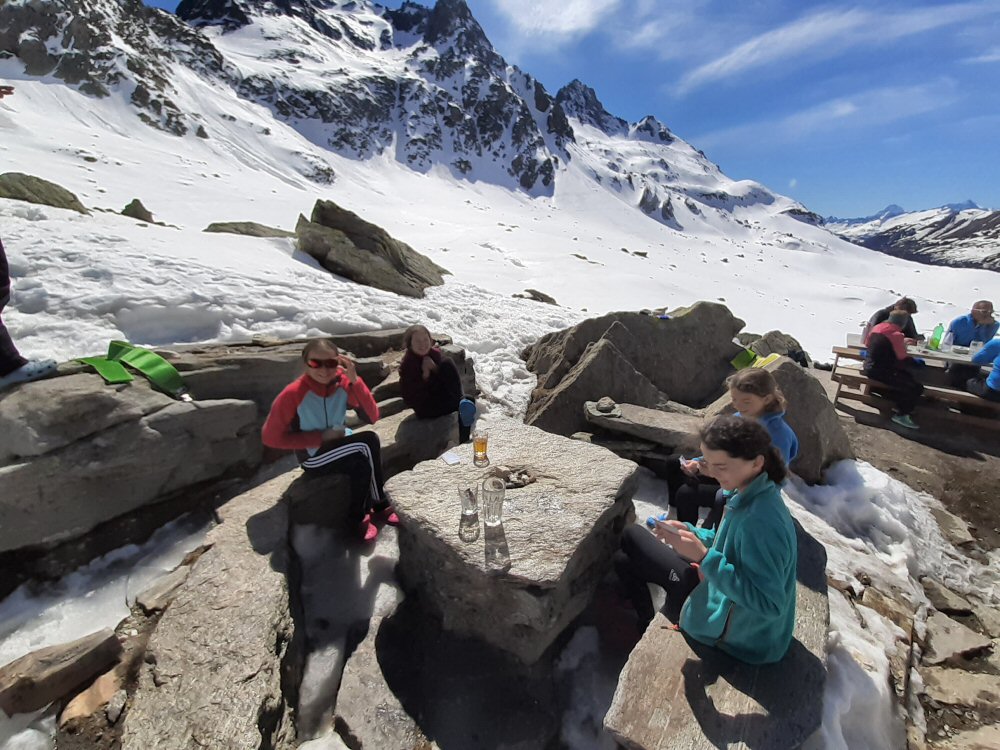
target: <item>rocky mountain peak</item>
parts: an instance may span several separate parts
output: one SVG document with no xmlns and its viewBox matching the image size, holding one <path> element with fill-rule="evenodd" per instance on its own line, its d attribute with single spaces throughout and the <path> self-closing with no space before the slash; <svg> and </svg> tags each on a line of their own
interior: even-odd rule
<svg viewBox="0 0 1000 750">
<path fill-rule="evenodd" d="M 593 89 L 577 79 L 575 79 L 557 92 L 556 101 L 561 105 L 567 116 L 575 118 L 582 123 L 596 127 L 608 135 L 626 135 L 629 130 L 629 125 L 625 120 L 613 115 L 606 110 Z"/>
<path fill-rule="evenodd" d="M 673 142 L 675 138 L 671 131 L 662 123 L 658 119 L 651 115 L 647 115 L 631 128 L 631 134 L 636 137 L 646 139 L 665 144 Z"/>
<path fill-rule="evenodd" d="M 139 0 L 35 0 L 31 3 L 0 3 L 0 58 L 12 57 L 22 62 L 26 75 L 55 77 L 91 96 L 102 98 L 120 92 L 137 108 L 140 118 L 149 125 L 179 135 L 194 129 L 200 134 L 205 134 L 200 115 L 186 112 L 177 102 L 177 92 L 173 84 L 173 69 L 181 63 L 207 79 L 224 77 L 222 57 L 210 42 L 172 14 L 147 6 Z"/>
<path fill-rule="evenodd" d="M 407 32 L 421 37 L 425 43 L 438 49 L 442 56 L 456 59 L 471 58 L 495 71 L 506 66 L 501 56 L 497 54 L 482 28 L 464 0 L 439 0 L 432 9 L 407 0 L 398 10 L 386 10 L 384 15 L 397 31 Z"/>
<path fill-rule="evenodd" d="M 193 26 L 199 27 L 213 25 L 221 25 L 227 30 L 232 30 L 252 23 L 247 9 L 245 0 L 182 0 L 176 9 L 177 16 Z"/>
</svg>

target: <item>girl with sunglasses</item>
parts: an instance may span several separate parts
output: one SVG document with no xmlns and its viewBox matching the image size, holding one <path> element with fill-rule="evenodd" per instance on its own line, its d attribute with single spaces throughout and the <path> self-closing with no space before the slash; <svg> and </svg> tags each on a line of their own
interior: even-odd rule
<svg viewBox="0 0 1000 750">
<path fill-rule="evenodd" d="M 371 424 L 379 419 L 378 407 L 369 389 L 357 373 L 353 361 L 342 355 L 333 341 L 321 339 L 308 342 L 302 351 L 305 373 L 281 391 L 273 403 L 262 430 L 262 442 L 269 447 L 296 451 L 306 472 L 347 474 L 351 484 L 350 519 L 357 524 L 359 536 L 366 542 L 373 541 L 379 532 L 374 520 L 396 526 L 399 520 L 384 496 L 379 437 L 372 431 L 354 433 L 344 425 L 347 408 L 355 409 L 360 417 Z"/>
</svg>

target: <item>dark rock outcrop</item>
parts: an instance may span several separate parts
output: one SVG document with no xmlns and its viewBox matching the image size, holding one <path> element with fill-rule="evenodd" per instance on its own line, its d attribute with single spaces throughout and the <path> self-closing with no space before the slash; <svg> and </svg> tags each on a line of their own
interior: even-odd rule
<svg viewBox="0 0 1000 750">
<path fill-rule="evenodd" d="M 285 238 L 294 237 L 296 233 L 250 221 L 246 222 L 213 222 L 202 231 L 210 233 L 229 233 L 253 237 L 270 238 Z"/>
<path fill-rule="evenodd" d="M 140 199 L 135 198 L 121 211 L 122 215 L 144 222 L 153 223 L 154 219 L 153 215 L 143 204 Z"/>
<path fill-rule="evenodd" d="M 721 394 L 723 380 L 732 370 L 730 361 L 741 349 L 731 341 L 744 324 L 718 303 L 700 302 L 691 307 L 672 311 L 668 319 L 637 313 L 621 312 L 587 320 L 572 328 L 546 335 L 522 353 L 529 369 L 537 374 L 538 380 L 526 413 L 526 422 L 566 435 L 586 429 L 581 404 L 607 395 L 618 401 L 654 408 L 660 407 L 668 399 L 698 408 Z"/>
<path fill-rule="evenodd" d="M 296 227 L 297 242 L 299 249 L 314 257 L 326 268 L 336 274 L 363 284 L 406 296 L 422 297 L 427 287 L 443 284 L 445 270 L 404 243 L 393 238 L 384 230 L 330 201 L 318 200 L 313 209 L 311 222 L 301 216 Z"/>
<path fill-rule="evenodd" d="M 73 210 L 84 214 L 89 213 L 74 193 L 54 183 L 35 176 L 13 172 L 0 174 L 0 198 L 18 200 L 65 209 Z"/>
</svg>

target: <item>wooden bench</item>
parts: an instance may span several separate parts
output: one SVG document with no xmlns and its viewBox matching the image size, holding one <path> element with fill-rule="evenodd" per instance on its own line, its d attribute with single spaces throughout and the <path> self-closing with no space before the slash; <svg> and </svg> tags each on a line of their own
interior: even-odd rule
<svg viewBox="0 0 1000 750">
<path fill-rule="evenodd" d="M 944 387 L 924 384 L 924 391 L 918 411 L 926 411 L 925 404 L 934 402 L 941 407 L 933 410 L 932 415 L 993 430 L 1000 430 L 1000 402 L 989 401 L 967 392 Z M 832 351 L 835 357 L 831 379 L 838 384 L 834 399 L 834 407 L 841 401 L 857 401 L 886 412 L 891 409 L 892 403 L 888 399 L 872 394 L 872 389 L 891 389 L 891 387 L 866 376 L 860 368 L 841 363 L 841 359 L 860 362 L 864 360 L 860 349 L 852 347 L 833 347 Z M 952 410 L 962 407 L 972 407 L 985 412 L 992 412 L 993 416 L 982 416 Z"/>
<path fill-rule="evenodd" d="M 826 572 L 826 550 L 795 522 L 798 545 L 798 574 L 795 637 L 786 656 L 775 664 L 755 666 L 742 663 L 720 651 L 691 640 L 673 628 L 663 614 L 657 614 L 631 654 L 621 674 L 612 704 L 604 720 L 604 726 L 621 747 L 631 750 L 695 750 L 715 748 L 753 748 L 757 750 L 790 750 L 798 747 L 821 725 L 826 669 L 826 648 L 829 624 Z"/>
</svg>

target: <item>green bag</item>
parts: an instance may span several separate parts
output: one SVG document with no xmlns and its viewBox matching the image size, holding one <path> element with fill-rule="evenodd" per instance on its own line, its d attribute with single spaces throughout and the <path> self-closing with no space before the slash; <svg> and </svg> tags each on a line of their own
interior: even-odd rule
<svg viewBox="0 0 1000 750">
<path fill-rule="evenodd" d="M 752 351 L 748 349 L 744 349 L 731 360 L 732 365 L 737 371 L 753 365 L 757 357 L 757 355 Z"/>
<path fill-rule="evenodd" d="M 109 344 L 107 357 L 96 357 L 80 358 L 79 361 L 92 367 L 108 384 L 117 384 L 131 382 L 133 377 L 124 366 L 126 365 L 144 375 L 155 388 L 175 398 L 188 401 L 192 400 L 178 371 L 163 357 L 150 350 L 135 346 L 123 341 L 113 341 Z"/>
</svg>

